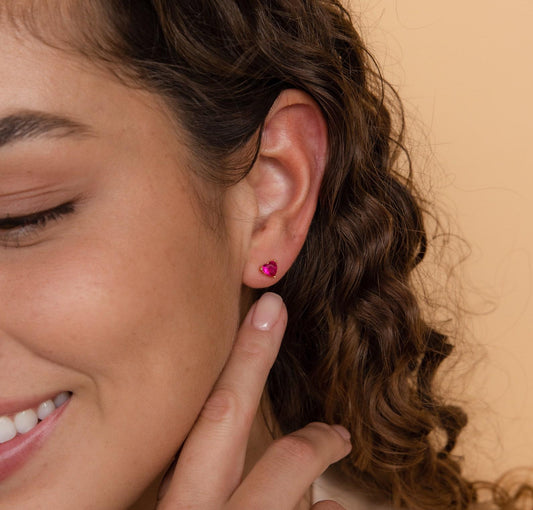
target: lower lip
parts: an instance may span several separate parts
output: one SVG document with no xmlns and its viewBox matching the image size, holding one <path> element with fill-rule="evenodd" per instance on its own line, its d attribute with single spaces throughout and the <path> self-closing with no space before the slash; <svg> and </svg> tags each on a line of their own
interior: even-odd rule
<svg viewBox="0 0 533 510">
<path fill-rule="evenodd" d="M 58 420 L 68 405 L 71 399 L 61 406 L 44 420 L 40 422 L 32 430 L 9 441 L 0 445 L 0 482 L 7 478 L 23 465 L 31 456 L 38 449 L 42 446 L 46 439 L 53 431 Z"/>
</svg>

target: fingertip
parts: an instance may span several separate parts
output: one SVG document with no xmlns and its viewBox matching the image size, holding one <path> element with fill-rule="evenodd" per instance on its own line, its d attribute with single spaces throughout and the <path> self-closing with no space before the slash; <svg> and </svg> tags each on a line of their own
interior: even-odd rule
<svg viewBox="0 0 533 510">
<path fill-rule="evenodd" d="M 349 443 L 351 439 L 351 435 L 349 431 L 344 427 L 340 425 L 334 424 L 336 425 L 331 425 L 331 428 L 337 432 L 343 439 L 345 441 Z"/>
<path fill-rule="evenodd" d="M 284 305 L 283 300 L 278 294 L 270 292 L 265 292 L 255 304 L 251 312 L 251 323 L 254 328 L 260 331 L 270 331 L 279 320 L 281 316 Z"/>
<path fill-rule="evenodd" d="M 349 455 L 352 450 L 351 435 L 349 431 L 344 427 L 335 423 L 334 425 L 330 425 L 330 427 L 335 433 L 337 435 L 342 439 L 341 447 L 341 451 L 339 452 L 339 456 L 335 462 L 336 462 Z"/>
</svg>

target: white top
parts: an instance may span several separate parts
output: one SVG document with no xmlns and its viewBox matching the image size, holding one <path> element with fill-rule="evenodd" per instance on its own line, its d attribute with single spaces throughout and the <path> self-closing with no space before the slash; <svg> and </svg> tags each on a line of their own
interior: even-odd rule
<svg viewBox="0 0 533 510">
<path fill-rule="evenodd" d="M 377 504 L 370 501 L 354 491 L 352 486 L 341 480 L 337 474 L 330 468 L 312 484 L 311 491 L 312 504 L 325 500 L 331 500 L 339 503 L 347 510 L 392 510 L 392 507 Z"/>
<path fill-rule="evenodd" d="M 370 501 L 354 491 L 352 486 L 344 481 L 330 468 L 312 484 L 311 491 L 312 504 L 325 500 L 330 500 L 335 501 L 342 505 L 346 510 L 393 510 L 393 508 L 387 505 L 381 505 Z M 472 506 L 471 510 L 495 510 L 495 506 L 487 501 L 483 503 L 478 503 Z"/>
</svg>

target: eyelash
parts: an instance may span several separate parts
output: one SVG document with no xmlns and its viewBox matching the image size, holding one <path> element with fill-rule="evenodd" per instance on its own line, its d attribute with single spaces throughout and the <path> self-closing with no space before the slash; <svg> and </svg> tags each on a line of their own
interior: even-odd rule
<svg viewBox="0 0 533 510">
<path fill-rule="evenodd" d="M 74 202 L 70 201 L 48 210 L 40 211 L 26 215 L 17 217 L 5 217 L 0 220 L 0 241 L 6 244 L 18 246 L 20 245 L 21 240 L 30 236 L 45 228 L 51 221 L 57 221 L 61 219 L 65 216 L 74 212 Z"/>
</svg>

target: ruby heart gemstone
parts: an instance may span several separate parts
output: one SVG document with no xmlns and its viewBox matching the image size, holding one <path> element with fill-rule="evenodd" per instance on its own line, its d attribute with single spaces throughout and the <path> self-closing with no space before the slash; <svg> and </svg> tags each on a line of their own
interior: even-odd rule
<svg viewBox="0 0 533 510">
<path fill-rule="evenodd" d="M 271 277 L 275 277 L 277 273 L 278 267 L 276 262 L 275 261 L 271 261 L 261 266 L 260 271 L 267 276 Z"/>
</svg>

